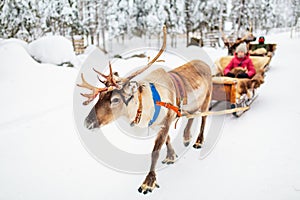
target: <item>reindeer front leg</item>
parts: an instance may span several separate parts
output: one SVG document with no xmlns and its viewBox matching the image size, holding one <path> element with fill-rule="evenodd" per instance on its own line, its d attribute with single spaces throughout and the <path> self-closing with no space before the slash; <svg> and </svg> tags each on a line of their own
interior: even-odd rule
<svg viewBox="0 0 300 200">
<path fill-rule="evenodd" d="M 165 143 L 166 139 L 168 136 L 169 127 L 171 123 L 170 113 L 166 119 L 163 126 L 159 132 L 155 141 L 155 144 L 152 152 L 151 161 L 151 165 L 150 170 L 143 183 L 139 188 L 138 190 L 140 193 L 147 194 L 148 192 L 152 192 L 157 186 L 157 188 L 159 187 L 157 183 L 156 184 L 156 179 L 155 168 L 157 161 L 159 157 L 159 153 L 163 144 Z"/>
<path fill-rule="evenodd" d="M 176 154 L 171 144 L 170 140 L 170 136 L 168 134 L 167 136 L 166 142 L 167 150 L 167 154 L 166 158 L 161 162 L 164 164 L 173 164 L 178 156 Z"/>
</svg>

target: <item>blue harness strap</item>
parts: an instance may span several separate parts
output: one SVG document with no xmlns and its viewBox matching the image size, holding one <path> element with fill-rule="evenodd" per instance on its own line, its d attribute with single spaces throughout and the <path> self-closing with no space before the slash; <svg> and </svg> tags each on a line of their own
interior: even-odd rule
<svg viewBox="0 0 300 200">
<path fill-rule="evenodd" d="M 155 121 L 157 119 L 160 112 L 161 106 L 157 105 L 156 103 L 157 101 L 161 101 L 160 95 L 159 94 L 153 83 L 150 83 L 150 86 L 152 94 L 153 101 L 155 110 L 153 116 L 148 125 L 149 126 L 151 126 Z"/>
</svg>

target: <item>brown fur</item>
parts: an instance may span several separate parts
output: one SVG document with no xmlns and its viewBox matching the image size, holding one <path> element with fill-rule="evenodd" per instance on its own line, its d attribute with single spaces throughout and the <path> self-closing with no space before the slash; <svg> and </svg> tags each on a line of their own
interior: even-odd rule
<svg viewBox="0 0 300 200">
<path fill-rule="evenodd" d="M 240 67 L 234 67 L 230 72 L 235 75 L 236 78 L 239 74 L 246 73 L 247 73 L 247 69 Z"/>
<path fill-rule="evenodd" d="M 237 98 L 238 98 L 244 94 L 248 94 L 247 95 L 250 99 L 251 95 L 250 92 L 259 87 L 260 87 L 260 85 L 264 83 L 264 69 L 261 69 L 256 72 L 256 74 L 250 79 L 237 79 Z"/>
<path fill-rule="evenodd" d="M 236 95 L 237 93 L 236 97 L 239 98 L 244 94 L 246 94 L 250 99 L 251 95 L 251 93 L 250 95 L 249 90 L 251 86 L 251 80 L 246 78 L 244 79 L 238 79 L 237 84 Z"/>
<path fill-rule="evenodd" d="M 265 73 L 264 69 L 260 69 L 260 70 L 256 72 L 256 74 L 252 77 L 251 82 L 251 87 L 252 89 L 256 89 L 256 88 L 260 87 L 260 85 L 264 83 L 264 79 Z"/>
</svg>

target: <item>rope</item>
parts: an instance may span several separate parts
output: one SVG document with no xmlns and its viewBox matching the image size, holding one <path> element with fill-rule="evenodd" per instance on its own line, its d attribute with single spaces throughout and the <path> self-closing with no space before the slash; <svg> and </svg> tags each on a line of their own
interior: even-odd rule
<svg viewBox="0 0 300 200">
<path fill-rule="evenodd" d="M 215 115 L 219 115 L 228 114 L 241 111 L 245 111 L 249 109 L 250 107 L 246 106 L 248 107 L 242 107 L 230 109 L 219 111 L 210 111 L 193 114 L 185 113 L 182 115 L 184 116 L 189 119 L 189 118 L 193 118 L 202 116 Z"/>
</svg>

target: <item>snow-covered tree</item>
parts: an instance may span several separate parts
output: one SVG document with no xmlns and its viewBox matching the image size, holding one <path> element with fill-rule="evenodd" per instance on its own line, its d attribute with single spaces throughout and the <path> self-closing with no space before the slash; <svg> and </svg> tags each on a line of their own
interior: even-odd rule
<svg viewBox="0 0 300 200">
<path fill-rule="evenodd" d="M 266 34 L 273 26 L 274 28 L 275 20 L 274 9 L 271 3 L 271 0 L 261 0 L 260 8 L 261 12 L 261 16 L 259 17 L 258 22 L 260 22 L 260 28 L 264 30 L 266 30 Z"/>
<path fill-rule="evenodd" d="M 237 32 L 237 36 L 241 38 L 242 34 L 241 32 L 245 30 L 247 26 L 249 28 L 252 22 L 251 23 L 251 19 L 253 19 L 253 11 L 251 11 L 251 8 L 253 8 L 253 3 L 252 1 L 240 0 L 233 0 L 232 3 L 232 8 L 231 12 L 230 17 L 234 25 L 234 28 Z"/>
<path fill-rule="evenodd" d="M 133 34 L 140 37 L 146 34 L 147 26 L 147 16 L 153 11 L 154 7 L 154 3 L 150 1 L 144 0 L 133 0 L 133 7 L 131 16 L 135 19 L 135 26 L 131 28 L 133 28 Z M 162 15 L 164 15 L 163 12 Z M 158 5 L 160 4 L 155 4 Z"/>
<path fill-rule="evenodd" d="M 186 37 L 187 45 L 188 45 L 190 40 L 189 36 L 191 31 L 192 31 L 193 23 L 192 17 L 193 9 L 192 5 L 193 1 L 191 0 L 184 0 L 184 10 L 185 16 L 184 14 L 185 27 Z"/>
<path fill-rule="evenodd" d="M 229 2 L 225 0 L 124 0 L 111 1 L 105 0 L 2 0 L 0 3 L 0 37 L 8 38 L 13 37 L 22 38 L 29 41 L 46 34 L 63 35 L 70 37 L 78 34 L 85 35 L 86 42 L 97 45 L 106 52 L 106 40 L 111 40 L 115 38 L 122 38 L 123 42 L 126 36 L 130 37 L 134 35 L 140 37 L 151 38 L 155 37 L 159 40 L 161 36 L 162 25 L 166 24 L 168 28 L 168 34 L 171 38 L 171 45 L 176 46 L 176 34 L 186 33 L 187 45 L 190 41 L 190 32 L 196 32 L 203 36 L 206 32 L 219 29 L 222 30 L 224 21 L 230 21 L 233 25 L 233 30 L 242 35 L 243 29 L 249 28 L 267 30 L 276 27 L 291 27 L 297 25 L 300 15 L 300 0 L 236 0 Z"/>
<path fill-rule="evenodd" d="M 98 37 L 97 37 L 99 42 L 100 38 L 99 34 L 100 36 L 101 34 L 102 42 L 102 48 L 104 52 L 107 52 L 106 48 L 106 39 L 105 34 L 107 29 L 108 30 L 109 25 L 107 19 L 110 7 L 112 4 L 112 2 L 108 0 L 101 0 L 100 3 L 99 14 L 97 14 L 98 20 L 100 24 L 100 27 L 97 32 Z"/>
<path fill-rule="evenodd" d="M 65 28 L 67 28 L 66 34 L 71 33 L 71 35 L 82 35 L 83 33 L 83 25 L 79 18 L 79 13 L 77 3 L 75 0 L 68 0 L 65 4 L 65 5 L 62 11 L 61 18 L 62 23 Z"/>
<path fill-rule="evenodd" d="M 226 1 L 220 0 L 209 0 L 197 1 L 195 0 L 191 2 L 192 12 L 190 13 L 191 25 L 191 31 L 196 34 L 199 34 L 200 40 L 200 44 L 201 46 L 204 38 L 205 38 L 205 34 L 206 32 L 210 32 L 216 30 L 222 30 L 223 23 L 226 17 L 227 5 Z"/>
<path fill-rule="evenodd" d="M 95 0 L 91 0 L 87 1 L 83 1 L 83 24 L 84 33 L 85 33 L 88 40 L 92 44 L 96 43 L 95 42 L 95 38 L 97 29 L 99 24 L 98 21 L 98 11 L 99 7 L 98 6 L 98 2 Z"/>
<path fill-rule="evenodd" d="M 40 25 L 43 31 L 43 34 L 50 33 L 54 35 L 64 35 L 77 34 L 78 32 L 82 32 L 82 26 L 78 18 L 79 15 L 77 5 L 75 0 L 41 0 L 37 2 L 38 12 L 41 17 L 40 21 Z"/>
<path fill-rule="evenodd" d="M 292 15 L 292 24 L 290 25 L 295 26 L 299 23 L 300 17 L 300 1 L 298 0 L 293 0 L 291 1 Z"/>
<path fill-rule="evenodd" d="M 128 5 L 130 4 L 128 0 L 120 0 L 118 1 L 110 1 L 111 5 L 109 11 L 108 9 L 107 17 L 109 26 L 108 27 L 109 39 L 121 37 L 124 42 L 125 36 L 126 35 L 130 35 L 131 33 L 131 20 L 132 20 L 130 16 L 132 7 Z"/>
<path fill-rule="evenodd" d="M 38 26 L 38 17 L 37 10 L 34 3 L 28 0 L 23 1 L 19 0 L 7 0 L 1 2 L 0 7 L 1 11 L 0 15 L 1 23 L 0 21 L 2 32 L 2 36 L 6 38 L 16 37 L 19 38 L 30 41 L 30 40 L 34 39 L 35 34 L 35 30 Z"/>
<path fill-rule="evenodd" d="M 61 15 L 64 8 L 64 4 L 63 1 L 57 0 L 42 0 L 38 2 L 39 10 L 39 11 L 42 17 L 41 21 L 42 23 L 42 28 L 45 34 L 46 33 L 51 33 L 54 35 L 62 33 L 60 31 L 62 23 L 61 22 Z"/>
<path fill-rule="evenodd" d="M 168 28 L 171 38 L 171 45 L 172 47 L 176 47 L 176 35 L 179 33 L 183 33 L 184 20 L 183 11 L 182 12 L 183 5 L 179 2 L 176 0 L 166 0 L 164 6 L 164 10 L 166 14 L 165 18 L 164 23 Z"/>
<path fill-rule="evenodd" d="M 285 0 L 273 0 L 274 7 L 275 19 L 276 22 L 275 27 L 285 27 L 288 23 L 288 16 L 290 15 L 289 11 L 290 11 L 288 4 L 289 3 Z"/>
</svg>

